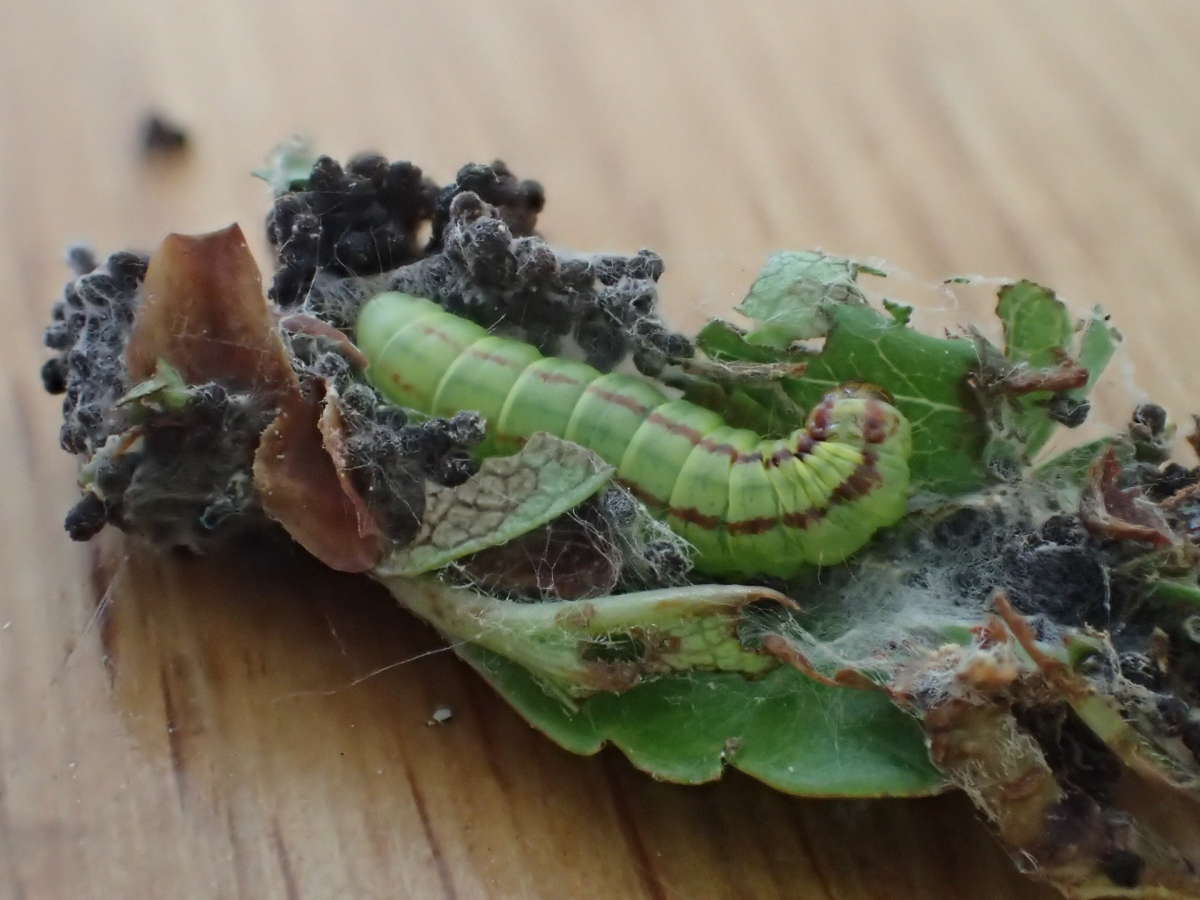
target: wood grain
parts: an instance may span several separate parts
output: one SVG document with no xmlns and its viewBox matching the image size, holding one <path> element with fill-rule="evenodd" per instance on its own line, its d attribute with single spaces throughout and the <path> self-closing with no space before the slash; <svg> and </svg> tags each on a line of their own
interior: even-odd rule
<svg viewBox="0 0 1200 900">
<path fill-rule="evenodd" d="M 1193 341 L 1200 332 L 1200 118 L 1195 113 L 1200 15 L 1191 2 L 806 3 L 626 2 L 467 4 L 281 2 L 176 4 L 15 0 L 0 31 L 0 296 L 8 323 L 3 374 L 0 636 L 0 895 L 27 898 L 799 897 L 803 898 L 1050 897 L 1016 874 L 961 798 L 869 803 L 794 801 L 738 776 L 698 789 L 656 784 L 611 752 L 589 760 L 561 753 L 505 709 L 438 641 L 366 582 L 323 572 L 306 559 L 244 552 L 213 561 L 155 557 L 110 536 L 94 546 L 71 545 L 59 523 L 74 494 L 72 461 L 56 448 L 57 404 L 39 390 L 39 332 L 62 278 L 61 246 L 84 238 L 103 250 L 152 246 L 167 230 L 198 232 L 238 219 L 253 234 L 267 206 L 261 185 L 245 176 L 278 137 L 304 129 L 335 155 L 371 147 L 416 161 L 444 180 L 464 161 L 500 156 L 548 187 L 547 236 L 580 249 L 658 249 L 669 264 L 663 292 L 677 319 L 693 322 L 736 301 L 768 250 L 812 246 L 891 259 L 924 280 L 959 271 L 1028 276 L 1113 311 L 1128 335 L 1125 371 L 1179 416 L 1196 408 Z M 136 123 L 154 105 L 188 124 L 195 144 L 184 160 L 149 164 L 135 153 Z M 938 296 L 948 322 L 968 316 L 978 301 Z M 1105 408 L 1116 415 L 1130 395 L 1119 382 Z M 436 729 L 424 722 L 443 703 L 456 715 Z"/>
</svg>

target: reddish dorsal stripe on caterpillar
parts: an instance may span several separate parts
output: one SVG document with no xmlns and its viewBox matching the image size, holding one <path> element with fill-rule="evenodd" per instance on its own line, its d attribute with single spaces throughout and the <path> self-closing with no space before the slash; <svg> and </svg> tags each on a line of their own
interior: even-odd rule
<svg viewBox="0 0 1200 900">
<path fill-rule="evenodd" d="M 424 299 L 392 292 L 376 296 L 363 308 L 357 323 L 357 342 L 368 360 L 367 378 L 392 402 L 441 417 L 469 408 L 481 412 L 489 424 L 483 453 L 510 453 L 532 434 L 542 430 L 586 446 L 617 468 L 617 478 L 674 530 L 696 547 L 696 568 L 711 574 L 793 576 L 808 566 L 838 563 L 864 545 L 875 531 L 900 519 L 906 508 L 911 447 L 909 422 L 889 403 L 869 389 L 833 391 L 811 411 L 804 426 L 778 440 L 728 426 L 716 412 L 670 397 L 663 387 L 643 377 L 616 373 L 603 374 L 580 362 L 543 356 L 529 344 L 496 336 Z"/>
</svg>

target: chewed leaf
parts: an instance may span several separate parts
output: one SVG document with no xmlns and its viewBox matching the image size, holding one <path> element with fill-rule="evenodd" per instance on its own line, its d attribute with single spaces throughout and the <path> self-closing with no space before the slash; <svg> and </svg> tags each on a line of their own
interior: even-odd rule
<svg viewBox="0 0 1200 900">
<path fill-rule="evenodd" d="M 774 254 L 768 259 L 746 297 L 736 309 L 759 324 L 746 338 L 750 344 L 783 349 L 794 341 L 821 337 L 828 333 L 833 324 L 833 312 L 841 305 L 866 305 L 865 296 L 855 283 L 860 266 L 852 260 L 825 254 L 819 251 L 787 251 Z"/>
<path fill-rule="evenodd" d="M 1100 309 L 1093 311 L 1077 341 L 1069 312 L 1052 292 L 1028 281 L 1010 284 L 1001 289 L 998 311 L 1006 332 L 1006 354 L 991 346 L 993 368 L 1026 375 L 1031 387 L 1013 393 L 987 417 L 968 385 L 988 363 L 969 339 L 932 337 L 910 328 L 904 307 L 885 302 L 886 315 L 866 306 L 853 278 L 862 269 L 852 262 L 810 253 L 773 256 L 741 309 L 764 324 L 747 336 L 726 322 L 712 321 L 699 335 L 698 346 L 713 358 L 760 362 L 786 361 L 780 350 L 801 337 L 826 336 L 821 352 L 803 356 L 808 368 L 802 377 L 784 380 L 785 389 L 800 406 L 811 407 L 826 392 L 848 381 L 865 381 L 887 389 L 913 426 L 912 479 L 917 490 L 951 497 L 978 489 L 993 479 L 989 462 L 1003 456 L 1018 465 L 1032 458 L 1059 424 L 1051 414 L 1051 391 L 1038 389 L 1038 384 L 1060 385 L 1067 404 L 1082 407 L 1121 338 Z"/>
<path fill-rule="evenodd" d="M 1029 281 L 1021 281 L 1006 285 L 999 290 L 997 313 L 1003 325 L 1006 342 L 1006 354 L 1011 361 L 1039 368 L 1052 366 L 1057 360 L 1057 353 L 1068 351 L 1072 333 L 1072 322 L 1066 307 L 1051 290 Z"/>
<path fill-rule="evenodd" d="M 1073 392 L 1074 396 L 1084 398 L 1092 389 L 1112 358 L 1122 338 L 1120 332 L 1110 323 L 1108 315 L 1099 307 L 1094 307 L 1084 325 L 1076 356 L 1077 362 L 1088 371 L 1088 381 L 1084 387 Z"/>
<path fill-rule="evenodd" d="M 1086 678 L 1055 655 L 1056 648 L 1041 644 L 1033 625 L 1014 610 L 1005 594 L 999 591 L 994 601 L 999 618 L 975 632 L 974 646 L 929 656 L 924 678 L 937 669 L 953 671 L 957 695 L 929 703 L 934 694 L 906 691 L 900 703 L 912 703 L 929 735 L 931 757 L 950 779 L 969 793 L 1011 852 L 1025 859 L 1031 875 L 1054 885 L 1070 897 L 1132 896 L 1195 897 L 1200 886 L 1195 863 L 1145 816 L 1148 806 L 1165 801 L 1184 807 L 1197 799 L 1197 760 L 1183 747 L 1175 755 L 1135 728 L 1139 705 L 1155 706 L 1152 696 L 1143 698 L 1103 673 Z M 1106 638 L 1091 634 L 1089 644 Z"/>
<path fill-rule="evenodd" d="M 1081 423 L 1087 412 L 1087 397 L 1115 352 L 1121 337 L 1100 308 L 1094 308 L 1082 327 L 1078 340 L 1067 307 L 1048 289 L 1027 280 L 1006 285 L 999 291 L 997 313 L 1003 324 L 1006 343 L 1004 355 L 980 341 L 982 384 L 985 395 L 994 395 L 989 411 L 994 433 L 985 454 L 991 458 L 1006 458 L 1018 467 L 1031 463 L 1061 422 L 1071 426 Z"/>
<path fill-rule="evenodd" d="M 1065 305 L 1048 289 L 1029 281 L 1021 281 L 1004 286 L 999 292 L 997 311 L 1003 326 L 1006 343 L 1005 355 L 1012 364 L 1036 370 L 1052 368 L 1069 353 L 1073 333 L 1071 317 Z M 1046 413 L 1050 393 L 1038 391 L 1021 397 L 1017 402 L 1022 410 L 1014 422 L 1023 441 L 1026 459 L 1031 458 L 1048 440 L 1057 425 Z"/>
<path fill-rule="evenodd" d="M 781 353 L 777 350 L 748 343 L 745 332 L 732 324 L 720 319 L 712 319 L 701 329 L 696 338 L 697 344 L 708 356 L 718 360 L 724 359 L 771 364 L 780 361 Z"/>
<path fill-rule="evenodd" d="M 609 481 L 615 470 L 590 451 L 576 444 L 538 432 L 513 456 L 488 458 L 477 473 L 458 487 L 450 488 L 432 483 L 427 484 L 424 516 L 415 541 L 391 555 L 376 570 L 380 576 L 416 575 L 442 567 L 455 560 L 487 548 L 500 545 L 541 526 L 588 499 Z"/>
<path fill-rule="evenodd" d="M 785 666 L 754 680 L 738 674 L 705 672 L 663 676 L 622 694 L 601 694 L 582 701 L 573 711 L 553 697 L 522 667 L 479 646 L 467 645 L 457 650 L 529 723 L 570 752 L 591 755 L 611 742 L 637 767 L 667 781 L 694 785 L 718 779 L 730 765 L 778 790 L 803 796 L 896 797 L 926 796 L 946 789 L 945 781 L 930 764 L 921 733 L 913 719 L 897 710 L 880 694 L 824 686 Z"/>
<path fill-rule="evenodd" d="M 477 644 L 524 666 L 547 688 L 566 701 L 600 692 L 623 692 L 651 677 L 682 671 L 764 672 L 778 665 L 775 659 L 761 650 L 744 648 L 739 637 L 742 608 L 753 602 L 792 606 L 790 599 L 769 589 L 736 585 L 699 585 L 622 594 L 592 600 L 526 603 L 503 600 L 434 581 L 391 576 L 377 570 L 376 574 L 400 602 L 449 637 Z"/>
</svg>

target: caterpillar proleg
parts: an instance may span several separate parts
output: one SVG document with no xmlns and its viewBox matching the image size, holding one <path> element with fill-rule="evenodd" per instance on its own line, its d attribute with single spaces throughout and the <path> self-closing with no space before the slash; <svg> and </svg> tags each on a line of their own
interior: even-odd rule
<svg viewBox="0 0 1200 900">
<path fill-rule="evenodd" d="M 604 374 L 580 362 L 545 356 L 529 344 L 495 335 L 425 299 L 389 291 L 369 300 L 357 319 L 357 342 L 368 359 L 367 379 L 393 403 L 440 416 L 476 409 L 488 422 L 485 455 L 514 453 L 529 436 L 541 430 L 588 447 L 617 469 L 617 478 L 677 533 L 696 547 L 695 567 L 710 574 L 791 576 L 810 566 L 838 563 L 863 546 L 877 529 L 895 523 L 905 512 L 909 480 L 910 424 L 893 406 L 866 390 L 846 389 L 830 393 L 810 412 L 805 426 L 780 439 L 765 438 L 748 430 L 727 426 L 718 413 L 673 397 L 647 378 L 619 373 Z"/>
</svg>

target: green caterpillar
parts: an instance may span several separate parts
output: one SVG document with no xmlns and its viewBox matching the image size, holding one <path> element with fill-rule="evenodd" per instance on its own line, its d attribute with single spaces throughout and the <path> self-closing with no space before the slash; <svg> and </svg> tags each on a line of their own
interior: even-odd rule
<svg viewBox="0 0 1200 900">
<path fill-rule="evenodd" d="M 545 356 L 529 344 L 495 335 L 425 299 L 390 291 L 376 296 L 363 307 L 357 322 L 357 341 L 368 361 L 367 377 L 391 402 L 441 417 L 466 409 L 479 411 L 489 423 L 484 455 L 512 454 L 533 434 L 542 430 L 589 448 L 617 469 L 617 478 L 696 550 L 695 566 L 709 574 L 793 576 L 808 566 L 838 563 L 860 548 L 878 528 L 895 523 L 906 510 L 911 444 L 909 423 L 894 407 L 868 392 L 849 389 L 831 393 L 811 411 L 805 426 L 782 439 L 767 439 L 747 430 L 730 427 L 713 411 L 670 397 L 664 388 L 642 377 L 617 373 L 603 374 L 580 362 Z"/>
</svg>

